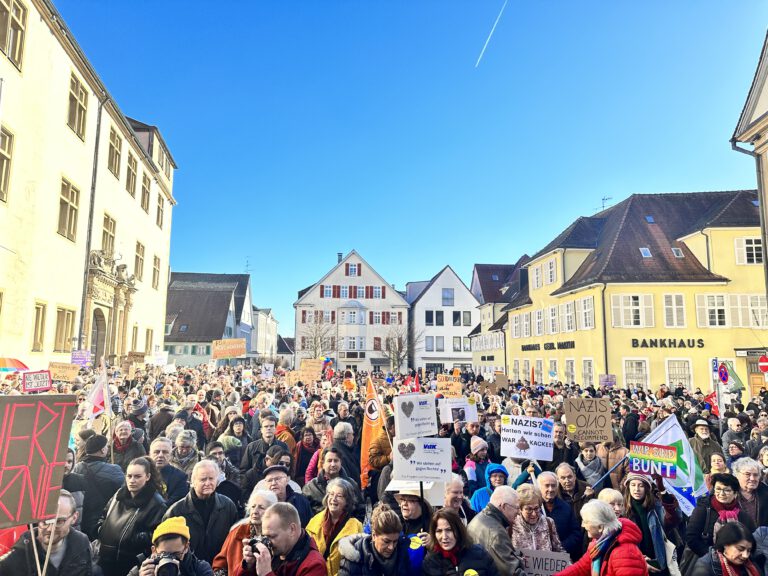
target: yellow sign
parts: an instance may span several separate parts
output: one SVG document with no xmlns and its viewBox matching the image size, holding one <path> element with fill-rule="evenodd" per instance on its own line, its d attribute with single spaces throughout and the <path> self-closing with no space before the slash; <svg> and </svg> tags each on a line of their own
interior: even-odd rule
<svg viewBox="0 0 768 576">
<path fill-rule="evenodd" d="M 73 382 L 79 372 L 80 366 L 75 364 L 56 362 L 50 362 L 48 367 L 53 381 L 69 382 Z"/>
<path fill-rule="evenodd" d="M 238 338 L 236 339 L 232 339 L 214 340 L 212 343 L 212 359 L 220 359 L 244 357 L 246 354 L 246 340 L 243 338 Z"/>
<path fill-rule="evenodd" d="M 457 397 L 462 397 L 462 384 L 459 377 L 455 376 L 437 375 L 437 385 L 436 392 L 446 398 Z"/>
<path fill-rule="evenodd" d="M 300 379 L 299 372 L 294 370 L 295 371 L 290 371 L 286 372 L 285 376 L 286 378 L 286 382 L 288 386 L 295 386 Z"/>
</svg>

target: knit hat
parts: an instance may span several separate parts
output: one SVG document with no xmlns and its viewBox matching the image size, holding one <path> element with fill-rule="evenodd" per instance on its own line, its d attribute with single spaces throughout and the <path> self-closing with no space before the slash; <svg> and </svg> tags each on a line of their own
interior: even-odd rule
<svg viewBox="0 0 768 576">
<path fill-rule="evenodd" d="M 88 455 L 97 453 L 101 450 L 107 445 L 108 441 L 106 437 L 99 434 L 95 434 L 87 439 L 85 446 L 85 451 Z"/>
<path fill-rule="evenodd" d="M 632 480 L 637 480 L 641 481 L 647 485 L 648 489 L 651 489 L 652 487 L 651 481 L 649 477 L 641 474 L 633 473 L 628 473 L 623 482 L 623 484 L 627 487 Z"/>
<path fill-rule="evenodd" d="M 738 447 L 741 452 L 744 452 L 745 448 L 744 447 L 744 443 L 738 440 L 732 440 L 729 442 L 729 446 L 734 445 Z"/>
<path fill-rule="evenodd" d="M 177 412 L 176 412 L 174 416 L 174 419 L 181 419 L 185 421 L 185 422 L 189 420 L 189 413 L 185 410 L 181 410 Z"/>
<path fill-rule="evenodd" d="M 484 440 L 478 436 L 472 436 L 470 444 L 470 449 L 472 454 L 475 455 L 480 451 L 488 448 L 488 444 Z"/>
<path fill-rule="evenodd" d="M 190 532 L 184 517 L 180 516 L 175 516 L 165 520 L 158 525 L 153 534 L 152 539 L 153 545 L 160 537 L 168 535 L 176 535 L 181 536 L 189 540 L 190 538 Z"/>
<path fill-rule="evenodd" d="M 89 428 L 83 428 L 78 431 L 77 434 L 81 441 L 85 441 L 89 438 L 95 435 L 96 435 L 96 433 L 93 429 Z"/>
<path fill-rule="evenodd" d="M 136 398 L 133 402 L 130 409 L 131 414 L 135 416 L 142 416 L 146 414 L 148 410 L 148 406 L 144 400 L 140 398 Z"/>
</svg>

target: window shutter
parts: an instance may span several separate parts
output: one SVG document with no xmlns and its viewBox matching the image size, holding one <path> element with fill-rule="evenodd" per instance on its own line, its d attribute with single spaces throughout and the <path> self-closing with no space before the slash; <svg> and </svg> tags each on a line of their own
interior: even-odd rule
<svg viewBox="0 0 768 576">
<path fill-rule="evenodd" d="M 371 299 L 372 296 L 371 291 L 372 293 L 372 288 L 373 287 L 366 285 L 364 289 L 365 291 L 365 298 L 367 299 Z"/>
<path fill-rule="evenodd" d="M 373 312 L 371 311 L 369 311 L 369 324 L 372 325 L 374 324 L 373 316 Z"/>
<path fill-rule="evenodd" d="M 402 325 L 402 312 L 397 312 L 397 321 L 398 325 Z"/>
<path fill-rule="evenodd" d="M 611 299 L 612 301 L 612 327 L 622 327 L 621 308 L 621 295 L 612 295 Z"/>
<path fill-rule="evenodd" d="M 742 265 L 746 263 L 746 255 L 745 238 L 735 238 L 735 250 L 736 264 Z"/>
<path fill-rule="evenodd" d="M 676 327 L 675 316 L 674 295 L 665 294 L 664 297 L 664 307 L 665 323 L 665 327 Z"/>
<path fill-rule="evenodd" d="M 331 312 L 331 323 L 334 324 L 335 324 L 336 320 L 336 311 L 334 310 L 332 311 Z"/>
<path fill-rule="evenodd" d="M 708 318 L 706 304 L 706 296 L 703 294 L 696 294 L 696 309 L 697 323 L 698 327 L 708 327 Z"/>
<path fill-rule="evenodd" d="M 323 298 L 324 298 L 324 285 L 320 285 L 320 297 Z"/>
<path fill-rule="evenodd" d="M 388 312 L 383 312 L 382 315 L 382 323 L 387 325 L 391 322 L 389 322 L 390 318 L 390 313 Z"/>
<path fill-rule="evenodd" d="M 386 298 L 386 286 L 382 286 L 381 289 L 381 297 L 382 299 Z"/>
<path fill-rule="evenodd" d="M 358 263 L 357 268 L 357 275 L 359 278 L 362 274 L 362 267 L 361 263 Z"/>
<path fill-rule="evenodd" d="M 353 285 L 350 285 L 349 290 L 349 296 L 352 300 L 353 299 L 357 298 L 357 286 Z"/>
<path fill-rule="evenodd" d="M 350 275 L 349 273 L 350 267 L 349 263 L 345 263 L 345 276 L 349 276 Z"/>
<path fill-rule="evenodd" d="M 741 320 L 740 307 L 740 303 L 741 295 L 729 295 L 726 304 L 729 309 L 730 315 L 730 325 L 734 327 L 740 327 L 745 326 Z M 747 328 L 749 325 L 748 318 L 746 324 Z"/>
<path fill-rule="evenodd" d="M 653 299 L 653 295 L 642 295 L 643 309 L 643 323 L 644 327 L 654 327 L 654 318 Z"/>
<path fill-rule="evenodd" d="M 301 315 L 301 323 L 304 324 L 306 323 L 306 310 L 302 310 Z"/>
<path fill-rule="evenodd" d="M 314 313 L 314 321 L 316 324 L 320 323 L 320 312 L 319 310 L 315 310 Z"/>
<path fill-rule="evenodd" d="M 332 290 L 332 294 L 333 298 L 339 298 L 340 294 L 340 286 L 338 285 L 333 285 Z"/>
<path fill-rule="evenodd" d="M 576 321 L 575 325 L 577 330 L 584 330 L 585 328 L 583 320 L 583 304 L 582 299 L 577 299 L 575 302 L 575 307 Z"/>
</svg>

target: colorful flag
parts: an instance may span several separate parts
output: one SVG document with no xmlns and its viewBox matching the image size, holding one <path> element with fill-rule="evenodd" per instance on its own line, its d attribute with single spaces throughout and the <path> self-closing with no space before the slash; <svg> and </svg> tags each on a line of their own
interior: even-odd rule
<svg viewBox="0 0 768 576">
<path fill-rule="evenodd" d="M 535 370 L 533 366 L 531 366 L 531 373 L 530 384 L 533 385 L 535 384 Z"/>
<path fill-rule="evenodd" d="M 362 436 L 361 443 L 361 486 L 364 490 L 368 485 L 368 473 L 371 468 L 369 461 L 369 448 L 375 438 L 381 431 L 383 424 L 382 409 L 371 379 L 368 377 L 366 387 L 366 395 Z"/>
<path fill-rule="evenodd" d="M 643 442 L 668 446 L 674 446 L 677 450 L 677 475 L 675 479 L 664 478 L 665 487 L 676 497 L 681 510 L 690 517 L 695 507 L 697 498 L 707 493 L 707 488 L 704 480 L 704 476 L 689 442 L 678 421 L 674 416 L 669 416 L 655 429 L 643 439 Z"/>
<path fill-rule="evenodd" d="M 210 439 L 214 429 L 211 424 L 209 416 L 205 409 L 197 402 L 191 411 L 200 413 L 202 421 L 203 429 L 206 439 Z"/>
<path fill-rule="evenodd" d="M 88 428 L 92 424 L 93 420 L 98 416 L 102 414 L 111 415 L 111 409 L 107 376 L 105 368 L 102 366 L 99 370 L 95 383 L 87 399 L 91 407 L 89 417 Z"/>
<path fill-rule="evenodd" d="M 727 391 L 733 393 L 740 391 L 745 390 L 745 386 L 737 374 L 733 362 L 726 360 L 724 362 L 728 370 L 728 376 Z"/>
<path fill-rule="evenodd" d="M 713 392 L 706 396 L 705 395 L 704 401 L 710 405 L 711 409 L 710 408 L 711 413 L 720 418 L 720 413 L 717 392 Z"/>
</svg>

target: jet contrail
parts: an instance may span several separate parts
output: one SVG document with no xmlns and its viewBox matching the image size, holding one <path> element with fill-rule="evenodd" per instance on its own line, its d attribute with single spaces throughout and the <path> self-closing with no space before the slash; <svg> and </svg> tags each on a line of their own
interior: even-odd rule
<svg viewBox="0 0 768 576">
<path fill-rule="evenodd" d="M 497 17 L 486 41 L 483 47 L 475 65 L 475 69 L 478 67 L 481 60 L 495 30 L 497 25 L 508 2 L 508 0 L 505 0 Z"/>
</svg>

